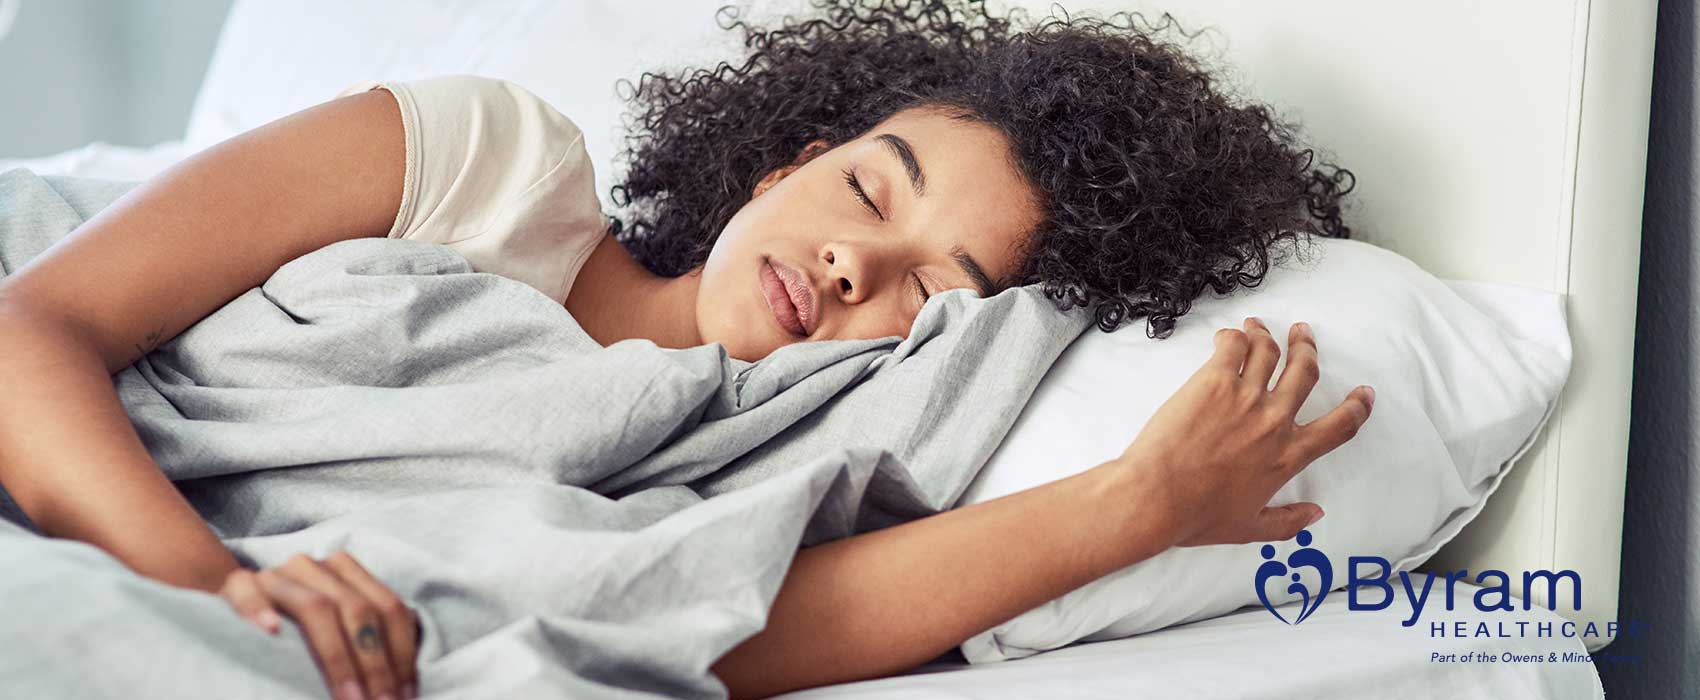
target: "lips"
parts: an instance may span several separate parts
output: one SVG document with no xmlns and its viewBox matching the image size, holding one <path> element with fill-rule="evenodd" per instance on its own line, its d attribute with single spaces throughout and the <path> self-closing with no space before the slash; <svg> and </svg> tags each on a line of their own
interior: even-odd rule
<svg viewBox="0 0 1700 700">
<path fill-rule="evenodd" d="M 764 257 L 760 272 L 762 292 L 772 313 L 781 326 L 795 335 L 806 337 L 813 334 L 817 325 L 817 304 L 813 294 L 813 289 L 800 272 L 773 258 Z"/>
</svg>

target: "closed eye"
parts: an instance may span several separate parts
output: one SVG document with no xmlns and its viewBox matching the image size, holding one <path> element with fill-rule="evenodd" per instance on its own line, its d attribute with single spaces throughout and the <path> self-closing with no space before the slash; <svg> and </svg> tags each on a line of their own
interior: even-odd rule
<svg viewBox="0 0 1700 700">
<path fill-rule="evenodd" d="M 877 216 L 883 221 L 885 216 L 870 199 L 861 185 L 853 170 L 846 169 L 842 171 L 844 176 L 845 181 L 854 195 L 863 205 L 866 208 Z"/>
<path fill-rule="evenodd" d="M 914 285 L 918 291 L 921 299 L 921 304 L 924 306 L 926 302 L 930 299 L 930 295 L 925 288 L 925 287 L 918 275 L 911 275 L 914 280 Z"/>
</svg>

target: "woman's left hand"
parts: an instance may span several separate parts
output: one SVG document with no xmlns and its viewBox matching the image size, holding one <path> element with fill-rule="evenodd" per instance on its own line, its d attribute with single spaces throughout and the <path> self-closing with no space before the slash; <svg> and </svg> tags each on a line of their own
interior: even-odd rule
<svg viewBox="0 0 1700 700">
<path fill-rule="evenodd" d="M 373 576 L 348 553 L 339 551 L 320 561 L 299 553 L 280 566 L 254 571 L 242 567 L 232 572 L 218 592 L 237 612 L 274 635 L 281 624 L 280 612 L 296 621 L 313 654 L 326 683 L 335 698 L 363 697 L 367 699 L 416 697 L 418 685 L 416 663 L 419 633 L 416 615 L 394 592 Z"/>
<path fill-rule="evenodd" d="M 1256 318 L 1246 318 L 1243 330 L 1220 328 L 1214 337 L 1215 353 L 1153 416 L 1122 456 L 1110 463 L 1124 476 L 1138 483 L 1144 510 L 1164 528 L 1167 545 L 1189 546 L 1287 540 L 1322 516 L 1320 505 L 1304 502 L 1268 507 L 1275 493 L 1312 462 L 1351 439 L 1370 416 L 1374 400 L 1373 388 L 1358 386 L 1327 413 L 1305 424 L 1296 423 L 1296 414 L 1320 378 L 1316 344 L 1307 324 L 1295 323 L 1289 328 L 1288 357 L 1274 388 L 1268 387 L 1282 352 L 1266 326 Z"/>
</svg>

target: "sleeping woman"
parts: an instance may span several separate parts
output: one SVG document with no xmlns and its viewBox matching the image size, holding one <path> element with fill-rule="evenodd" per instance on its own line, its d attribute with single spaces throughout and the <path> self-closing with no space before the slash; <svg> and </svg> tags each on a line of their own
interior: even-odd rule
<svg viewBox="0 0 1700 700">
<path fill-rule="evenodd" d="M 213 146 L 141 184 L 0 284 L 0 480 L 44 534 L 94 543 L 145 577 L 222 595 L 239 614 L 274 632 L 285 615 L 300 625 L 328 686 L 339 697 L 413 697 L 419 630 L 412 610 L 346 552 L 255 571 L 243 568 L 156 466 L 122 408 L 110 377 L 296 258 L 345 238 L 391 236 L 450 245 L 480 270 L 519 279 L 557 300 L 599 344 L 638 337 L 672 349 L 719 342 L 732 357 L 755 361 L 790 343 L 906 335 L 929 296 L 963 287 L 984 296 L 1035 284 L 1061 309 L 1085 307 L 1105 333 L 1134 322 L 1163 338 L 1199 295 L 1259 284 L 1271 263 L 1310 235 L 1348 236 L 1339 212 L 1351 173 L 1322 165 L 1265 106 L 1232 101 L 1212 74 L 1154 27 L 1127 15 L 1042 20 L 992 16 L 977 2 L 819 2 L 818 13 L 765 30 L 737 21 L 750 53 L 742 65 L 643 77 L 629 98 L 633 121 L 612 217 L 601 212 L 581 134 L 573 123 L 518 85 L 465 75 L 366 85 Z M 737 698 L 891 674 L 937 657 L 972 636 L 1104 575 L 1175 547 L 1288 539 L 1323 513 L 1313 502 L 1266 507 L 1277 490 L 1313 460 L 1348 440 L 1369 415 L 1374 392 L 1359 386 L 1321 418 L 1301 426 L 1294 417 L 1318 378 L 1315 341 L 1303 323 L 1288 328 L 1284 368 L 1271 329 L 1252 319 L 1216 333 L 1214 353 L 1115 459 L 1046 486 L 799 551 L 761 632 L 745 640 L 711 668 Z"/>
</svg>

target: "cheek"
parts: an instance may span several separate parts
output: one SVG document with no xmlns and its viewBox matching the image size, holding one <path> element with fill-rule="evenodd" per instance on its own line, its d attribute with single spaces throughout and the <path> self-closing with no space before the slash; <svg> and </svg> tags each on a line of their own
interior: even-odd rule
<svg viewBox="0 0 1700 700">
<path fill-rule="evenodd" d="M 742 317 L 748 313 L 744 295 L 750 292 L 742 288 L 758 258 L 738 229 L 730 225 L 718 239 L 703 265 L 696 303 L 696 313 L 699 329 L 705 342 L 712 342 L 741 325 L 749 325 L 750 320 Z"/>
<path fill-rule="evenodd" d="M 736 263 L 716 265 L 713 257 L 705 266 L 696 302 L 695 317 L 702 343 L 720 343 L 732 357 L 752 362 L 761 359 L 788 339 L 765 315 L 765 307 L 756 296 L 755 278 L 749 270 L 744 270 Z M 753 271 L 755 263 L 753 258 L 747 266 Z"/>
<path fill-rule="evenodd" d="M 733 215 L 717 236 L 711 258 L 725 251 L 747 251 L 763 248 L 776 232 L 786 228 L 781 222 L 789 220 L 782 207 L 781 197 L 774 192 L 761 198 L 747 202 Z"/>
<path fill-rule="evenodd" d="M 749 237 L 741 227 L 728 226 L 716 240 L 713 247 L 703 265 L 705 288 L 712 278 L 724 279 L 730 276 L 744 259 L 755 254 Z"/>
<path fill-rule="evenodd" d="M 758 200 L 745 206 L 722 231 L 704 264 L 696 304 L 696 320 L 702 343 L 721 343 L 732 357 L 748 361 L 757 361 L 783 345 L 796 341 L 773 321 L 760 292 L 758 273 L 762 250 L 770 248 L 761 225 L 762 211 Z"/>
<path fill-rule="evenodd" d="M 870 339 L 891 336 L 908 336 L 914 317 L 910 309 L 889 305 L 864 304 L 849 310 L 845 315 L 842 326 L 832 335 L 836 339 Z"/>
</svg>

